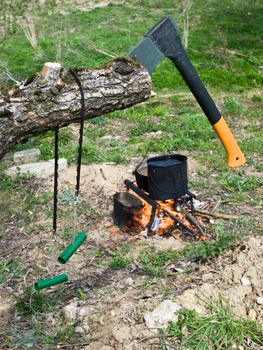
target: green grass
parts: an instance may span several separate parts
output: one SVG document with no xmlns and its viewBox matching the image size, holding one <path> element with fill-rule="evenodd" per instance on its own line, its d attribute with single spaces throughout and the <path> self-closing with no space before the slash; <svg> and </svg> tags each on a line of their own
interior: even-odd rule
<svg viewBox="0 0 263 350">
<path fill-rule="evenodd" d="M 0 284 L 5 283 L 7 279 L 11 279 L 14 280 L 22 277 L 25 272 L 25 270 L 22 265 L 20 260 L 16 259 L 13 259 L 9 260 L 6 258 L 0 258 Z"/>
<path fill-rule="evenodd" d="M 133 261 L 129 258 L 125 257 L 123 253 L 119 252 L 114 252 L 113 254 L 112 252 L 112 257 L 108 264 L 109 268 L 115 270 L 121 269 L 126 267 L 126 266 L 132 262 Z"/>
<path fill-rule="evenodd" d="M 247 159 L 248 166 L 253 171 L 227 168 L 225 151 L 211 126 L 186 86 L 182 78 L 168 59 L 162 61 L 152 76 L 153 90 L 158 94 L 146 103 L 86 121 L 83 149 L 83 164 L 110 162 L 128 164 L 132 158 L 142 158 L 147 152 L 159 154 L 188 152 L 199 165 L 189 180 L 191 188 L 204 196 L 231 200 L 235 204 L 219 206 L 219 211 L 237 214 L 241 205 L 258 210 L 262 204 L 259 188 L 262 184 L 261 178 L 252 173 L 262 171 L 263 146 L 261 124 L 263 100 L 260 94 L 262 87 L 262 15 L 263 5 L 261 1 L 246 2 L 239 0 L 228 1 L 196 0 L 190 12 L 190 30 L 188 54 L 194 66 L 224 115 Z M 182 31 L 183 23 L 179 1 L 165 0 L 128 0 L 122 5 L 111 5 L 106 8 L 89 11 L 81 11 L 63 2 L 67 10 L 65 14 L 59 14 L 53 1 L 49 1 L 49 13 L 35 1 L 33 12 L 38 42 L 38 49 L 33 49 L 19 26 L 15 26 L 0 42 L 0 86 L 13 85 L 5 74 L 5 66 L 17 80 L 21 80 L 40 70 L 46 61 L 59 61 L 63 66 L 96 68 L 112 59 L 107 53 L 114 56 L 125 56 L 151 26 L 166 14 L 172 15 Z M 9 345 L 14 348 L 36 347 L 41 344 L 73 344 L 76 338 L 74 327 L 66 323 L 59 310 L 64 296 L 59 293 L 39 293 L 29 289 L 17 299 L 15 314 L 20 316 L 26 325 L 17 325 L 10 334 Z M 259 326 L 252 322 L 235 318 L 225 305 L 210 306 L 210 316 L 202 317 L 190 310 L 182 310 L 179 315 L 179 321 L 169 327 L 170 334 L 183 340 L 183 348 L 206 350 L 230 348 L 229 343 L 243 344 L 244 336 L 259 344 Z M 188 261 L 195 263 L 207 263 L 218 256 L 257 227 L 257 220 L 246 217 L 241 220 L 222 223 L 217 221 L 210 229 L 217 238 L 203 242 L 196 241 L 188 244 L 180 251 L 144 248 L 136 259 L 136 264 L 151 278 L 167 278 L 167 265 L 173 262 Z M 32 226 L 37 227 L 38 214 L 50 216 L 52 192 L 39 190 L 36 195 L 35 179 L 23 177 L 13 180 L 3 173 L 7 165 L 3 162 L 0 166 L 0 222 L 17 221 L 30 234 Z M 94 251 L 94 267 L 114 270 L 123 269 L 135 259 L 130 256 L 132 245 L 121 246 L 111 255 L 98 251 Z M 29 139 L 27 143 L 15 145 L 14 152 L 38 146 L 43 160 L 53 158 L 54 133 L 50 131 L 45 134 Z M 62 128 L 60 132 L 59 155 L 68 159 L 69 163 L 76 163 L 78 147 L 78 136 L 69 128 Z M 21 277 L 24 272 L 23 262 L 8 255 L 0 259 L 0 283 Z M 13 15 L 24 15 L 28 2 L 12 1 Z M 65 240 L 70 237 L 71 228 L 69 224 L 57 233 Z M 86 300 L 88 295 L 79 287 L 75 295 L 81 300 Z M 160 293 L 169 293 L 169 286 L 161 287 L 157 281 L 156 290 Z M 64 206 L 58 215 L 68 219 L 70 211 Z M 78 209 L 82 214 L 87 210 L 85 199 Z M 0 12 L 10 10 L 3 1 L 0 5 Z M 6 237 L 6 230 L 0 227 L 0 238 Z M 95 220 L 101 220 L 100 213 L 93 214 Z M 40 229 L 44 231 L 51 228 L 45 225 Z M 55 319 L 55 327 L 50 322 L 50 318 Z"/>
<path fill-rule="evenodd" d="M 44 190 L 41 189 L 36 195 L 36 190 L 39 186 L 38 182 L 34 177 L 30 176 L 19 176 L 15 179 L 13 179 L 4 173 L 5 165 L 0 170 L 1 192 L 0 190 L 0 206 L 5 209 L 0 211 L 0 221 L 10 221 L 13 217 L 13 220 L 18 219 L 27 226 L 38 214 L 38 209 L 43 206 L 45 206 L 49 203 L 52 197 L 52 192 Z M 42 213 L 48 213 L 45 207 L 45 210 L 42 210 Z M 1 227 L 0 230 L 1 233 Z"/>
<path fill-rule="evenodd" d="M 214 304 L 207 306 L 210 312 L 207 316 L 200 316 L 193 310 L 183 309 L 178 312 L 178 321 L 169 325 L 168 332 L 174 337 L 179 338 L 181 342 L 180 349 L 195 350 L 219 350 L 230 349 L 234 346 L 238 347 L 245 345 L 245 341 L 254 341 L 255 346 L 263 345 L 263 330 L 261 325 L 255 322 L 235 316 L 232 312 L 230 306 L 222 300 Z"/>
<path fill-rule="evenodd" d="M 194 241 L 187 244 L 180 250 L 166 249 L 162 250 L 152 247 L 147 246 L 142 249 L 141 250 L 136 259 L 137 263 L 144 272 L 151 278 L 166 278 L 166 265 L 184 260 L 196 263 L 205 263 L 216 258 L 223 253 L 237 242 L 241 241 L 246 234 L 250 224 L 248 220 L 239 220 L 238 222 L 224 223 L 220 222 L 215 225 L 213 229 L 216 238 L 203 241 Z M 128 249 L 121 249 L 114 253 L 110 261 L 109 266 L 113 269 L 120 269 L 127 266 L 132 261 L 129 256 L 129 251 L 133 248 L 129 247 Z M 254 226 L 258 224 L 255 222 Z"/>
<path fill-rule="evenodd" d="M 58 57 L 65 66 L 87 66 L 94 67 L 104 63 L 110 58 L 99 50 L 107 51 L 117 56 L 126 55 L 148 29 L 165 14 L 172 14 L 181 29 L 183 24 L 179 6 L 171 0 L 165 5 L 158 6 L 156 1 L 147 3 L 139 1 L 133 2 L 127 0 L 126 5 L 111 5 L 104 9 L 98 9 L 88 12 L 82 12 L 76 9 L 70 9 L 66 15 L 57 14 L 56 10 L 44 16 L 39 7 L 34 11 L 38 16 L 35 20 L 35 25 L 37 30 L 38 48 L 34 50 L 19 27 L 2 41 L 0 59 L 18 79 L 24 78 L 37 70 L 47 61 L 55 61 Z M 208 4 L 203 0 L 197 0 L 190 13 L 191 22 L 188 52 L 204 82 L 212 86 L 228 90 L 234 88 L 239 90 L 259 86 L 263 83 L 259 68 L 262 62 L 260 41 L 255 38 L 262 36 L 261 16 L 262 6 L 258 0 L 248 6 L 240 5 L 241 1 L 234 1 L 230 3 L 226 0 L 219 3 L 213 0 Z M 183 85 L 182 80 L 167 60 L 162 63 L 153 76 L 154 86 L 159 89 L 166 88 L 170 89 L 179 88 Z M 218 54 L 218 48 L 226 49 L 225 54 Z M 237 51 L 238 55 L 227 53 Z M 155 8 L 163 13 L 155 13 Z"/>
<path fill-rule="evenodd" d="M 31 288 L 27 288 L 22 296 L 18 298 L 15 305 L 15 309 L 19 314 L 21 316 L 28 318 L 32 317 L 34 315 L 52 311 L 55 307 L 59 305 L 59 300 L 58 293 L 46 294 L 38 292 Z"/>
<path fill-rule="evenodd" d="M 225 233 L 219 236 L 217 239 L 188 244 L 182 251 L 182 255 L 192 261 L 205 263 L 210 259 L 215 258 L 222 254 L 237 238 L 237 235 L 232 233 Z"/>
<path fill-rule="evenodd" d="M 151 277 L 164 277 L 166 273 L 165 269 L 165 265 L 170 262 L 176 260 L 180 257 L 180 253 L 171 249 L 159 251 L 153 248 L 147 248 L 140 253 L 138 259 L 140 261 L 140 265 L 143 270 Z"/>
<path fill-rule="evenodd" d="M 39 292 L 29 287 L 28 287 L 21 296 L 18 297 L 13 310 L 15 314 L 20 316 L 27 325 L 26 329 L 21 329 L 19 324 L 17 324 L 17 328 L 13 328 L 8 341 L 12 346 L 21 347 L 33 347 L 37 345 L 49 344 L 66 343 L 72 344 L 76 341 L 75 326 L 65 322 L 61 316 L 61 313 L 59 309 L 61 305 L 63 305 L 62 299 L 64 290 L 62 289 L 51 293 Z M 56 324 L 50 324 L 50 318 L 54 319 Z M 79 290 L 77 296 L 81 295 Z"/>
<path fill-rule="evenodd" d="M 244 110 L 243 106 L 235 96 L 229 96 L 224 99 L 223 112 L 224 115 L 231 115 L 240 116 Z"/>
<path fill-rule="evenodd" d="M 220 180 L 220 184 L 221 184 L 223 188 L 230 192 L 234 192 L 243 193 L 246 191 L 255 190 L 260 187 L 263 183 L 263 179 L 261 178 L 254 177 L 250 176 L 245 176 L 245 175 L 241 173 L 240 175 L 234 175 L 230 173 L 226 174 L 224 174 Z"/>
<path fill-rule="evenodd" d="M 185 99 L 181 93 L 189 91 L 182 79 L 169 61 L 164 59 L 153 75 L 153 89 L 158 92 L 157 97 L 146 104 L 100 117 L 86 123 L 85 138 L 83 149 L 83 163 L 102 162 L 124 163 L 133 157 L 143 156 L 150 145 L 150 152 L 163 153 L 170 151 L 178 152 L 182 149 L 194 152 L 198 151 L 197 156 L 201 162 L 217 170 L 226 169 L 224 151 L 207 120 L 192 97 Z M 44 16 L 38 2 L 33 6 L 39 46 L 37 50 L 33 50 L 20 27 L 16 27 L 14 31 L 3 38 L 1 45 L 0 60 L 14 75 L 17 79 L 22 79 L 39 69 L 45 61 L 54 61 L 57 57 L 57 50 L 61 51 L 60 61 L 63 65 L 95 67 L 108 61 L 110 57 L 102 53 L 100 49 L 107 50 L 116 55 L 124 56 L 149 28 L 164 14 L 172 14 L 182 30 L 183 24 L 180 7 L 171 0 L 163 2 L 160 6 L 158 1 L 128 1 L 123 5 L 111 5 L 106 8 L 86 12 L 71 8 L 65 15 L 59 14 L 55 5 L 53 10 Z M 252 152 L 262 154 L 262 143 L 257 124 L 262 108 L 262 99 L 256 95 L 252 96 L 254 103 L 253 109 L 247 109 L 239 97 L 240 92 L 248 91 L 252 88 L 263 86 L 260 68 L 262 61 L 260 40 L 255 39 L 262 34 L 262 29 L 260 13 L 263 5 L 258 1 L 245 5 L 239 0 L 218 2 L 210 0 L 208 4 L 203 0 L 197 0 L 190 11 L 190 30 L 188 54 L 204 82 L 215 95 L 220 91 L 230 91 L 231 95 L 224 97 L 222 108 L 234 130 L 240 128 L 231 119 L 238 116 L 251 126 L 246 128 L 246 138 L 240 138 L 240 144 L 247 156 L 248 162 L 253 164 Z M 53 157 L 53 133 L 49 132 L 42 136 L 30 139 L 26 145 L 17 145 L 15 151 L 36 146 L 41 150 L 41 158 L 45 160 Z M 75 163 L 77 156 L 77 141 L 67 129 L 62 129 L 60 135 L 60 156 L 67 158 L 70 163 Z M 127 136 L 123 139 L 106 141 L 100 138 L 106 135 L 118 136 L 121 128 Z M 163 133 L 155 138 L 148 137 L 146 133 L 159 131 Z M 19 15 L 25 13 L 26 5 L 14 10 Z M 166 100 L 158 96 L 171 92 L 175 95 Z M 121 123 L 119 130 L 112 126 L 118 119 Z"/>
</svg>

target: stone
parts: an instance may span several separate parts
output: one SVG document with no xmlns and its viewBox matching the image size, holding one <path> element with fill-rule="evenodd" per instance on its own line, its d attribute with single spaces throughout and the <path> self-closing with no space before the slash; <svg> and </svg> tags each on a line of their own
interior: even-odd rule
<svg viewBox="0 0 263 350">
<path fill-rule="evenodd" d="M 0 317 L 3 318 L 7 318 L 9 315 L 12 305 L 9 303 L 5 302 L 1 303 L 0 301 Z"/>
<path fill-rule="evenodd" d="M 129 277 L 125 280 L 125 284 L 129 286 L 133 286 L 134 284 L 134 280 L 130 277 Z"/>
<path fill-rule="evenodd" d="M 263 297 L 258 296 L 257 298 L 256 296 L 256 301 L 258 305 L 263 305 Z"/>
<path fill-rule="evenodd" d="M 90 313 L 90 308 L 87 306 L 83 306 L 81 307 L 80 307 L 79 311 L 78 315 L 79 313 L 79 318 L 81 319 L 85 319 L 87 315 L 88 316 Z"/>
<path fill-rule="evenodd" d="M 90 332 L 90 328 L 88 324 L 83 324 L 85 325 L 78 326 L 75 328 L 75 332 L 81 334 L 89 334 Z"/>
<path fill-rule="evenodd" d="M 77 319 L 79 307 L 78 309 L 78 303 L 75 301 L 73 301 L 73 302 L 63 307 L 62 311 L 66 320 L 68 320 L 70 322 L 75 322 L 76 318 Z"/>
<path fill-rule="evenodd" d="M 232 268 L 233 281 L 235 284 L 239 284 L 242 277 L 243 271 L 243 270 L 240 266 L 236 265 L 235 264 Z"/>
<path fill-rule="evenodd" d="M 174 302 L 170 300 L 165 300 L 155 308 L 152 312 L 148 312 L 144 315 L 144 319 L 147 327 L 150 328 L 167 328 L 170 321 L 176 322 L 177 321 L 177 317 L 176 312 L 182 308 L 179 305 Z"/>
<path fill-rule="evenodd" d="M 122 326 L 118 325 L 114 327 L 113 326 L 112 333 L 113 336 L 117 342 L 122 343 L 131 339 L 131 337 L 130 330 L 128 326 Z"/>
<path fill-rule="evenodd" d="M 75 332 L 79 334 L 84 334 L 85 333 L 84 329 L 80 326 L 78 326 L 75 328 Z"/>
<path fill-rule="evenodd" d="M 203 282 L 209 282 L 213 281 L 214 275 L 213 273 L 207 273 L 203 275 L 202 278 Z"/>
<path fill-rule="evenodd" d="M 29 163 L 36 162 L 39 160 L 40 156 L 40 150 L 36 148 L 31 149 L 18 152 L 15 153 L 13 157 L 14 163 L 17 164 L 25 164 Z"/>
<path fill-rule="evenodd" d="M 251 284 L 250 280 L 248 278 L 244 277 L 242 277 L 241 280 L 241 284 L 244 286 L 250 286 Z"/>
<path fill-rule="evenodd" d="M 257 313 L 256 312 L 254 309 L 251 309 L 250 311 L 249 309 L 248 316 L 249 319 L 254 321 L 255 320 L 256 320 Z"/>
<path fill-rule="evenodd" d="M 31 175 L 44 179 L 51 177 L 54 173 L 54 159 L 51 160 L 43 162 L 38 162 L 34 163 L 24 164 L 20 166 L 14 166 L 7 169 L 5 173 L 13 178 L 15 178 L 19 175 Z M 63 170 L 67 169 L 67 160 L 63 158 L 58 159 L 59 171 L 63 171 Z"/>
<path fill-rule="evenodd" d="M 121 139 L 122 137 L 119 135 L 114 136 L 112 135 L 106 135 L 100 138 L 103 140 L 109 141 L 113 140 L 117 141 Z"/>
</svg>

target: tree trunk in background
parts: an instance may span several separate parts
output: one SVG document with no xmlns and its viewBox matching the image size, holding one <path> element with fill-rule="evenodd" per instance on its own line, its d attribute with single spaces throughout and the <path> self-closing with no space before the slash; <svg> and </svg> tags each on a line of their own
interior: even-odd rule
<svg viewBox="0 0 263 350">
<path fill-rule="evenodd" d="M 57 127 L 62 127 L 80 120 L 81 100 L 80 90 L 74 78 L 66 68 L 61 68 L 59 63 L 46 63 L 40 73 L 26 81 L 23 86 L 11 91 L 0 91 L 0 160 L 16 144 L 24 140 L 50 130 L 54 130 Z M 91 70 L 84 68 L 75 69 L 81 82 L 85 98 L 85 119 L 91 118 L 117 110 L 124 109 L 147 100 L 151 93 L 151 79 L 146 69 L 126 59 L 116 59 L 100 69 L 96 70 Z"/>
</svg>

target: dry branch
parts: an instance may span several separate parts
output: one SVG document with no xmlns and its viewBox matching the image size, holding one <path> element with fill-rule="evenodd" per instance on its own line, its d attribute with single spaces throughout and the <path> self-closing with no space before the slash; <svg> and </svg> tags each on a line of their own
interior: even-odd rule
<svg viewBox="0 0 263 350">
<path fill-rule="evenodd" d="M 76 122 L 80 120 L 81 98 L 79 88 L 75 80 L 68 70 L 57 63 L 46 63 L 40 73 L 25 82 L 23 86 L 10 91 L 0 91 L 0 160 L 16 144 L 24 140 L 50 130 Z M 91 118 L 117 110 L 126 108 L 147 100 L 151 93 L 151 79 L 146 69 L 127 59 L 120 58 L 110 62 L 99 70 L 92 70 L 85 68 L 75 69 L 82 84 L 85 98 L 85 119 Z"/>
<path fill-rule="evenodd" d="M 201 216 L 211 217 L 219 219 L 221 218 L 227 220 L 237 220 L 241 218 L 237 216 L 235 216 L 224 214 L 213 212 L 214 213 L 202 210 L 196 209 L 195 209 L 195 212 L 198 214 L 203 215 Z"/>
</svg>

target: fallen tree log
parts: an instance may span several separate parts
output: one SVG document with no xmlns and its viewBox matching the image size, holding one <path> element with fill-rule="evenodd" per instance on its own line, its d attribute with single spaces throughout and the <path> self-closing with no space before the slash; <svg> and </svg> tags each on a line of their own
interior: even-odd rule
<svg viewBox="0 0 263 350">
<path fill-rule="evenodd" d="M 29 79 L 13 90 L 8 91 L 0 90 L 0 161 L 14 145 L 27 139 L 58 127 L 62 127 L 80 120 L 81 98 L 79 87 L 68 69 L 64 68 L 58 63 L 46 63 L 40 73 Z M 85 119 L 91 118 L 117 110 L 124 109 L 147 100 L 151 93 L 151 79 L 146 69 L 127 59 L 120 58 L 110 62 L 102 68 L 95 70 L 84 68 L 74 69 L 78 76 L 83 89 L 85 100 Z"/>
</svg>

